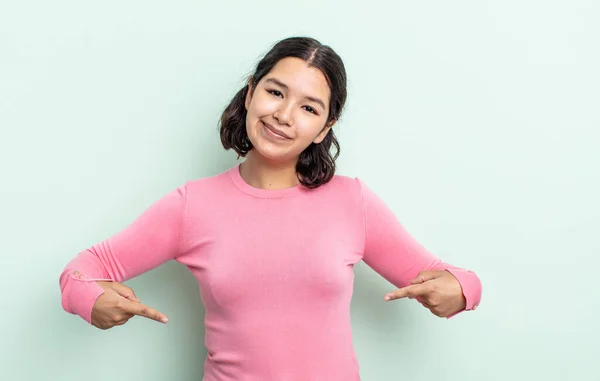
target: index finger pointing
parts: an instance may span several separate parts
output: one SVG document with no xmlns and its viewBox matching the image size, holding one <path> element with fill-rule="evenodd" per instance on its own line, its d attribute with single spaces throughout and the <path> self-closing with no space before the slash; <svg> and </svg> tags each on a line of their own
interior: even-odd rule
<svg viewBox="0 0 600 381">
<path fill-rule="evenodd" d="M 427 284 L 417 284 L 415 285 L 410 285 L 399 289 L 386 295 L 385 298 L 386 301 L 398 299 L 407 297 L 412 298 L 423 295 L 427 292 Z"/>
<path fill-rule="evenodd" d="M 135 315 L 141 316 L 167 324 L 168 318 L 163 314 L 156 310 L 143 304 L 139 303 L 132 302 L 128 300 L 122 304 L 122 308 L 124 311 Z"/>
</svg>

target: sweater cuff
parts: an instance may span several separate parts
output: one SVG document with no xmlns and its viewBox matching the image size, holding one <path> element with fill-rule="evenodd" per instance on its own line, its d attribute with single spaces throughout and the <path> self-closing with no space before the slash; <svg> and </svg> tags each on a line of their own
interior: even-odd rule
<svg viewBox="0 0 600 381">
<path fill-rule="evenodd" d="M 464 309 L 446 318 L 450 318 L 463 311 L 475 310 L 480 303 L 482 291 L 482 286 L 480 280 L 476 274 L 472 271 L 458 268 L 446 268 L 445 270 L 451 273 L 458 281 L 462 289 L 462 291 L 466 301 L 466 305 Z"/>
<path fill-rule="evenodd" d="M 64 309 L 70 313 L 78 315 L 90 324 L 92 324 L 91 320 L 91 315 L 93 307 L 98 297 L 104 293 L 104 289 L 93 280 L 83 279 L 76 279 L 70 276 L 67 276 L 67 281 L 62 298 L 62 304 Z"/>
</svg>

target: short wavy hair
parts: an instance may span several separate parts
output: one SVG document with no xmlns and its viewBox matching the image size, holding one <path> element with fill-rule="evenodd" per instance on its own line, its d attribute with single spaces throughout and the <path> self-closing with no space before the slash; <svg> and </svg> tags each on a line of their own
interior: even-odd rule
<svg viewBox="0 0 600 381">
<path fill-rule="evenodd" d="M 311 67 L 318 68 L 324 75 L 331 91 L 329 113 L 326 123 L 330 123 L 339 120 L 347 97 L 346 73 L 344 65 L 339 55 L 331 48 L 310 37 L 290 37 L 277 42 L 259 62 L 253 74 L 249 76 L 247 82 L 252 81 L 253 89 L 262 78 L 270 72 L 277 62 L 286 57 L 294 57 L 302 59 Z M 298 178 L 301 184 L 309 188 L 316 188 L 326 183 L 332 179 L 335 173 L 336 166 L 335 162 L 339 155 L 341 148 L 332 128 L 320 144 L 311 143 L 300 155 L 296 167 Z M 232 149 L 240 156 L 244 158 L 253 147 L 246 131 L 246 118 L 245 99 L 249 86 L 247 85 L 236 93 L 222 114 L 220 120 L 220 134 L 222 145 L 227 150 Z M 333 146 L 336 152 L 331 153 Z"/>
</svg>

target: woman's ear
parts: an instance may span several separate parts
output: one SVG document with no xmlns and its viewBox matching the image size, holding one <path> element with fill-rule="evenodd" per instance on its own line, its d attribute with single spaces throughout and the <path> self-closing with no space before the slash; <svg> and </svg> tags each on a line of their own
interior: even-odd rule
<svg viewBox="0 0 600 381">
<path fill-rule="evenodd" d="M 252 85 L 253 79 L 251 76 L 248 82 L 248 90 L 246 94 L 245 101 L 245 109 L 248 110 L 252 96 L 253 89 Z"/>
<path fill-rule="evenodd" d="M 328 133 L 336 122 L 338 120 L 334 119 L 325 125 L 325 126 L 322 130 L 313 141 L 314 144 L 318 144 L 322 142 L 324 140 Z"/>
</svg>

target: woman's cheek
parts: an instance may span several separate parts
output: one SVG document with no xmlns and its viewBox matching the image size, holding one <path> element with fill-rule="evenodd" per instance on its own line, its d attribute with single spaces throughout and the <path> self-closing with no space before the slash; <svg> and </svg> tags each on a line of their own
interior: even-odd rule
<svg viewBox="0 0 600 381">
<path fill-rule="evenodd" d="M 272 114 L 277 110 L 279 102 L 278 102 L 276 97 L 263 95 L 257 99 L 256 106 L 257 113 L 261 116 Z"/>
<path fill-rule="evenodd" d="M 319 133 L 320 129 L 320 124 L 316 120 L 316 118 L 312 119 L 309 117 L 304 116 L 300 116 L 296 118 L 296 128 L 297 136 L 304 140 L 312 141 L 317 134 Z"/>
</svg>

